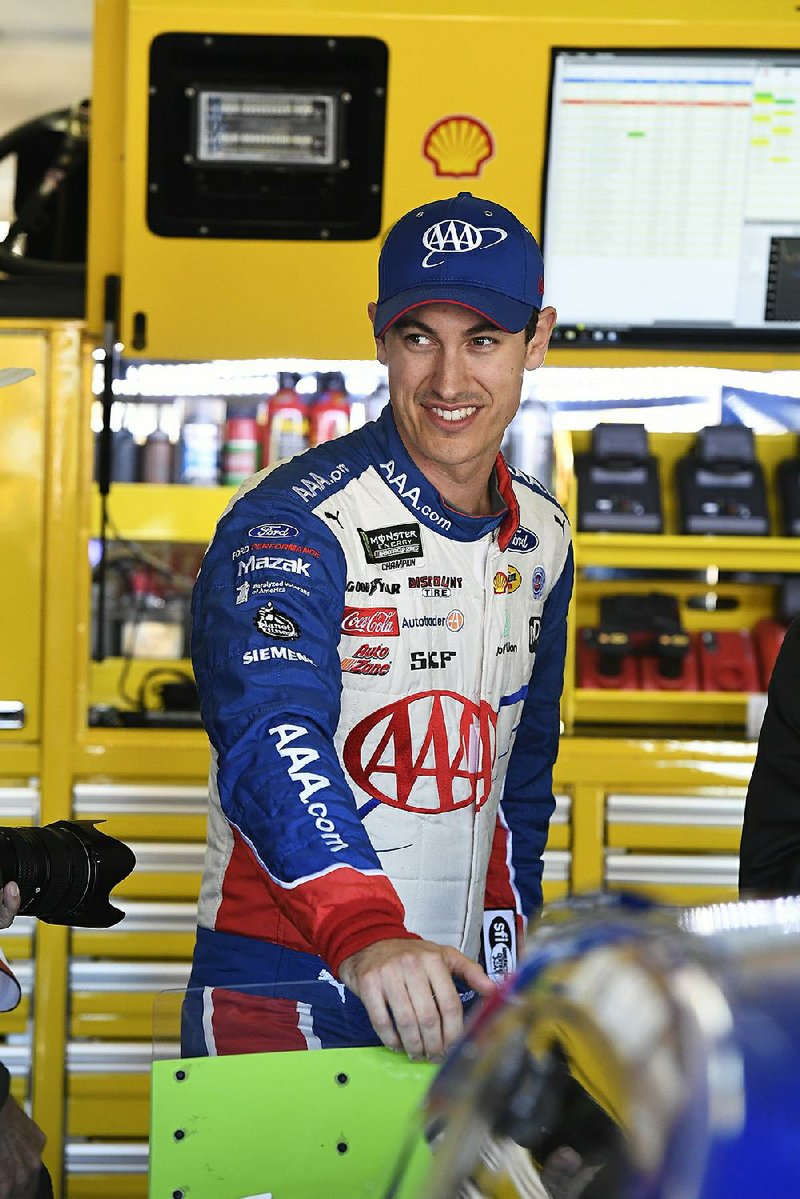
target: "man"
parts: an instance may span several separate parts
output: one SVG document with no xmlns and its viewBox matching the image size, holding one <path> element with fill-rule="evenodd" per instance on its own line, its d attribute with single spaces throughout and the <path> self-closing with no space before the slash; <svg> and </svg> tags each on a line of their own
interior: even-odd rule
<svg viewBox="0 0 800 1199">
<path fill-rule="evenodd" d="M 49 1176 L 42 1164 L 41 1157 L 45 1142 L 45 1136 L 34 1122 L 30 1120 L 10 1093 L 10 1076 L 5 1066 L 0 1061 L 0 1199 L 36 1199 L 40 1196 L 53 1195 L 49 1183 Z M 20 998 L 20 988 L 0 950 L 0 1011 L 8 1011 L 16 1006 Z M 0 889 L 0 930 L 10 927 L 20 907 L 20 894 L 16 882 L 10 882 Z"/>
<path fill-rule="evenodd" d="M 25 1113 L 10 1093 L 10 1076 L 5 1066 L 0 1061 L 0 1199 L 41 1199 L 52 1194 L 49 1175 L 40 1158 L 46 1138 L 40 1129 Z M 21 996 L 20 987 L 0 949 L 0 1012 L 8 1011 L 17 1006 Z M 16 882 L 10 881 L 0 888 L 0 930 L 10 927 L 19 911 L 20 893 Z M 0 388 L 21 381 L 35 373 L 31 368 L 0 368 Z"/>
<path fill-rule="evenodd" d="M 740 853 L 739 885 L 742 898 L 800 895 L 800 616 L 789 625 L 776 660 L 768 688 L 768 702 L 760 734 L 756 759 L 746 798 Z"/>
<path fill-rule="evenodd" d="M 541 858 L 553 805 L 551 774 L 557 746 L 572 560 L 567 518 L 542 485 L 513 471 L 499 455 L 500 442 L 519 404 L 524 371 L 541 365 L 557 314 L 541 307 L 542 256 L 530 232 L 502 206 L 463 193 L 413 210 L 392 227 L 379 258 L 379 301 L 369 306 L 378 358 L 387 368 L 391 402 L 378 421 L 250 479 L 223 515 L 200 572 L 193 599 L 193 659 L 212 756 L 209 828 L 192 983 L 203 990 L 203 1053 L 245 1048 L 222 1030 L 233 1010 L 251 1048 L 269 1047 L 255 1036 L 260 1022 L 237 992 L 244 984 L 323 979 L 332 1010 L 293 1002 L 282 1033 L 310 1046 L 335 1043 L 336 1005 L 353 1007 L 342 982 L 364 1003 L 363 1028 L 413 1057 L 440 1058 L 462 1031 L 462 992 L 487 994 L 512 966 L 524 920 L 541 906 Z"/>
</svg>

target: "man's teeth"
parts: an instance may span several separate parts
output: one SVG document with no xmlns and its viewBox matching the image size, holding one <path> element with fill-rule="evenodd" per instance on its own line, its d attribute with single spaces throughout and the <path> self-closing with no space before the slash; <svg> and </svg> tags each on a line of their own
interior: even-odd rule
<svg viewBox="0 0 800 1199">
<path fill-rule="evenodd" d="M 432 407 L 432 411 L 441 418 L 448 421 L 457 421 L 465 419 L 473 414 L 477 409 L 477 407 L 467 407 L 454 410 L 450 410 L 434 407 Z"/>
</svg>

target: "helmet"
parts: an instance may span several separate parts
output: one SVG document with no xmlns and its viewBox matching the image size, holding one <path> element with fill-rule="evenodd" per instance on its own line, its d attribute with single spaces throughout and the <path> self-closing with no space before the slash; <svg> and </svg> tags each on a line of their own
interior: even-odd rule
<svg viewBox="0 0 800 1199">
<path fill-rule="evenodd" d="M 531 937 L 521 970 L 487 1004 L 438 1074 L 427 1097 L 424 1113 L 425 1133 L 434 1153 L 423 1199 L 749 1199 L 765 1193 L 772 1199 L 795 1199 L 800 1166 L 800 899 L 757 901 L 684 910 L 662 908 L 632 897 L 594 896 L 552 908 Z"/>
</svg>

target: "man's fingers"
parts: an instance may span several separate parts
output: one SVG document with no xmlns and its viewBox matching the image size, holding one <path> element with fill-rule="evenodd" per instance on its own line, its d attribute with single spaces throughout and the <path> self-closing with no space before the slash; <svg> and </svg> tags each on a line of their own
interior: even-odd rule
<svg viewBox="0 0 800 1199">
<path fill-rule="evenodd" d="M 447 970 L 442 972 L 437 971 L 431 980 L 435 1002 L 441 1015 L 442 1037 L 442 1048 L 440 1056 L 444 1055 L 461 1036 L 464 1022 L 462 1002 Z"/>
<path fill-rule="evenodd" d="M 447 964 L 452 973 L 463 979 L 472 989 L 485 996 L 493 993 L 496 989 L 496 985 L 488 976 L 480 965 L 455 949 L 450 948 L 445 950 Z"/>
<path fill-rule="evenodd" d="M 372 980 L 364 986 L 363 992 L 360 996 L 372 1025 L 384 1045 L 394 1050 L 399 1050 L 402 1046 L 396 1030 L 392 1016 L 382 989 L 380 985 L 376 985 L 376 980 Z"/>
<path fill-rule="evenodd" d="M 20 905 L 20 893 L 16 881 L 9 881 L 2 889 L 0 896 L 0 929 L 8 928 L 18 913 Z"/>
</svg>

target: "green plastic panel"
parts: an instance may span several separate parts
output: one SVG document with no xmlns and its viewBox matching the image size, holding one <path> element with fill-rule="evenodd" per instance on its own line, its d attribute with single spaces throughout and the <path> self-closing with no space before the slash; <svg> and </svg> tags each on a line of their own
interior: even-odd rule
<svg viewBox="0 0 800 1199">
<path fill-rule="evenodd" d="M 415 1062 L 384 1048 L 350 1048 L 156 1061 L 153 1066 L 149 1199 L 323 1199 L 383 1199 L 389 1192 L 398 1199 L 419 1199 L 431 1160 L 418 1117 L 420 1103 L 437 1067 L 428 1062 Z M 395 1182 L 400 1161 L 402 1184 Z"/>
</svg>

